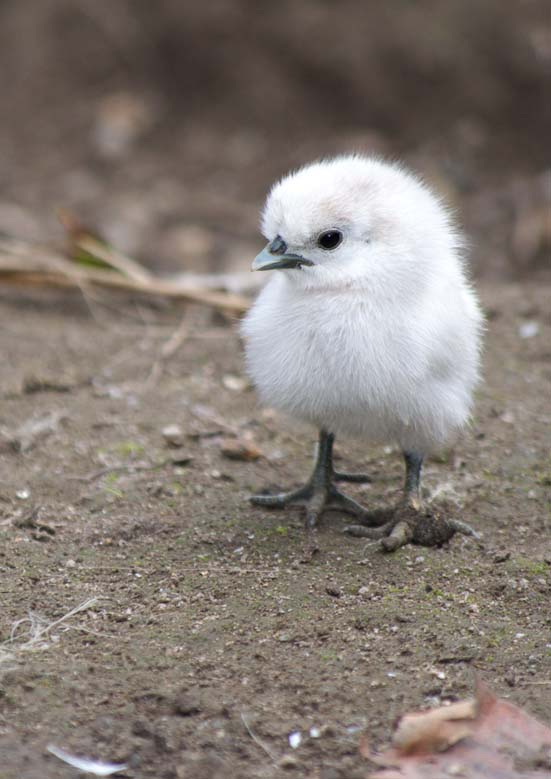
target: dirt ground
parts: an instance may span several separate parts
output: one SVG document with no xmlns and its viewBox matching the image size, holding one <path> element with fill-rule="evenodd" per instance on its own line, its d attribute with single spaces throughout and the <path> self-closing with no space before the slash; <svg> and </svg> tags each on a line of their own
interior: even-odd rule
<svg viewBox="0 0 551 779">
<path fill-rule="evenodd" d="M 321 156 L 356 151 L 402 159 L 427 179 L 454 208 L 471 247 L 471 265 L 486 311 L 485 380 L 479 391 L 472 427 L 453 449 L 426 463 L 425 486 L 429 497 L 456 502 L 458 513 L 482 534 L 482 543 L 460 536 L 440 550 L 409 546 L 387 557 L 374 545 L 343 535 L 345 516 L 328 514 L 318 531 L 319 553 L 308 561 L 300 511 L 270 512 L 247 504 L 252 491 L 298 484 L 308 472 L 316 432 L 259 407 L 245 380 L 236 323 L 208 310 L 89 290 L 85 293 L 0 288 L 0 779 L 69 779 L 77 774 L 45 751 L 49 743 L 76 754 L 129 763 L 128 779 L 364 778 L 371 769 L 357 752 L 362 733 L 376 746 L 386 742 L 399 713 L 471 695 L 474 669 L 497 693 L 551 721 L 551 255 L 548 118 L 541 107 L 548 92 L 548 8 L 542 0 L 454 0 L 388 4 L 283 0 L 277 4 L 180 0 L 41 0 L 6 0 L 0 4 L 0 70 L 2 81 L 0 232 L 26 241 L 61 242 L 56 207 L 67 207 L 115 246 L 159 273 L 243 271 L 259 248 L 258 213 L 270 184 L 292 168 Z M 336 449 L 344 469 L 369 471 L 374 481 L 348 490 L 365 505 L 389 507 L 396 499 L 403 479 L 399 452 L 340 439 Z M 226 456 L 238 443 L 261 456 L 247 461 Z M 163 361 L 162 350 L 177 332 L 183 341 L 171 359 Z M 293 749 L 288 735 L 301 732 L 301 743 Z"/>
<path fill-rule="evenodd" d="M 550 388 L 551 376 L 551 285 L 479 284 L 488 319 L 484 384 L 479 391 L 473 427 L 453 449 L 427 464 L 425 486 L 434 499 L 451 498 L 483 536 L 483 544 L 458 536 L 441 550 L 410 546 L 386 556 L 375 545 L 342 535 L 346 517 L 327 514 L 318 532 L 320 552 L 306 561 L 300 509 L 272 513 L 247 505 L 247 494 L 262 487 L 298 483 L 307 472 L 315 433 L 257 406 L 253 392 L 242 380 L 243 363 L 235 324 L 203 309 L 186 309 L 186 340 L 168 364 L 158 366 L 161 347 L 180 324 L 182 307 L 110 296 L 86 300 L 78 293 L 3 291 L 0 298 L 2 368 L 1 403 L 0 569 L 2 586 L 0 686 L 1 776 L 5 779 L 59 779 L 77 774 L 45 751 L 50 742 L 73 753 L 129 763 L 125 776 L 165 778 L 274 777 L 285 774 L 324 779 L 365 777 L 369 767 L 357 752 L 362 732 L 375 744 L 384 744 L 399 713 L 471 694 L 474 668 L 493 689 L 545 720 L 551 719 L 551 425 Z M 402 478 L 399 453 L 343 440 L 337 443 L 342 465 L 371 472 L 373 484 L 350 487 L 350 493 L 372 506 L 389 505 L 396 497 Z M 261 451 L 256 461 L 233 460 L 222 454 L 230 439 Z M 167 443 L 163 428 L 177 424 L 182 430 Z M 299 731 L 303 738 L 296 750 L 289 745 L 289 734 Z"/>
</svg>

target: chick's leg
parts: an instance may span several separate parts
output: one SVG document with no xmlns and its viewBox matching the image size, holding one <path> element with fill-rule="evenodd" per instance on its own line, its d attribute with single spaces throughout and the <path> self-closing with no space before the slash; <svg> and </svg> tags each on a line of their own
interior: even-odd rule
<svg viewBox="0 0 551 779">
<path fill-rule="evenodd" d="M 307 527 L 314 527 L 324 510 L 337 508 L 360 517 L 365 515 L 366 511 L 360 504 L 344 495 L 334 486 L 333 481 L 349 481 L 362 482 L 369 481 L 369 477 L 362 474 L 352 474 L 336 473 L 333 468 L 333 451 L 334 435 L 324 430 L 320 430 L 319 439 L 314 467 L 309 480 L 304 486 L 290 492 L 273 495 L 255 495 L 250 498 L 251 502 L 256 505 L 268 507 L 281 508 L 294 503 L 306 504 L 306 521 Z"/>
<path fill-rule="evenodd" d="M 478 534 L 467 524 L 456 519 L 442 516 L 438 511 L 423 508 L 420 490 L 421 471 L 423 462 L 423 455 L 413 451 L 407 451 L 403 453 L 406 470 L 403 498 L 399 505 L 392 513 L 392 518 L 380 526 L 375 528 L 362 525 L 352 525 L 345 528 L 345 532 L 355 536 L 381 540 L 381 547 L 384 551 L 391 552 L 411 542 L 426 546 L 438 546 L 449 540 L 457 532 L 478 538 Z"/>
</svg>

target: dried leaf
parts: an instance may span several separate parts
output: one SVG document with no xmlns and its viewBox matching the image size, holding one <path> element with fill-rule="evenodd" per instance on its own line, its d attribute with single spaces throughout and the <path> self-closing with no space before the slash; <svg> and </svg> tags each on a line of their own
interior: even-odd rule
<svg viewBox="0 0 551 779">
<path fill-rule="evenodd" d="M 370 751 L 365 742 L 360 745 L 361 754 L 381 767 L 370 775 L 373 779 L 442 779 L 455 776 L 465 779 L 544 779 L 551 776 L 551 728 L 535 719 L 521 709 L 506 701 L 496 698 L 485 685 L 477 681 L 476 700 L 463 702 L 431 711 L 407 715 L 399 722 L 391 747 L 381 754 Z"/>
<path fill-rule="evenodd" d="M 473 721 L 477 714 L 477 703 L 474 699 L 444 707 L 440 707 L 426 712 L 419 712 L 408 714 L 401 718 L 398 724 L 392 740 L 392 745 L 403 754 L 419 754 L 429 752 L 437 752 L 445 750 L 471 733 L 473 729 Z"/>
</svg>

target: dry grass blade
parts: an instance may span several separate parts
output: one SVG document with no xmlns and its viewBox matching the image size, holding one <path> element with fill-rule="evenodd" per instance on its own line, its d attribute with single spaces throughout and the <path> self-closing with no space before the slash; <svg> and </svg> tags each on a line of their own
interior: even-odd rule
<svg viewBox="0 0 551 779">
<path fill-rule="evenodd" d="M 246 717 L 242 711 L 241 715 L 241 719 L 248 733 L 253 740 L 270 758 L 276 765 L 278 761 L 278 756 L 271 749 L 260 737 L 255 734 L 250 725 Z"/>
<path fill-rule="evenodd" d="M 25 617 L 13 623 L 10 638 L 0 644 L 0 666 L 4 666 L 3 671 L 9 670 L 9 664 L 18 661 L 20 653 L 49 648 L 46 640 L 54 629 L 64 624 L 67 628 L 71 627 L 68 623 L 74 616 L 95 606 L 99 600 L 97 596 L 84 601 L 57 619 L 50 622 L 32 611 Z"/>
<path fill-rule="evenodd" d="M 153 388 L 160 379 L 167 361 L 171 358 L 187 339 L 190 329 L 189 317 L 186 314 L 177 328 L 161 348 L 159 356 L 152 366 L 149 374 L 144 384 L 144 390 L 149 390 Z"/>
<path fill-rule="evenodd" d="M 115 249 L 104 241 L 89 228 L 80 221 L 77 216 L 67 209 L 58 209 L 58 217 L 66 232 L 69 241 L 70 253 L 70 259 L 74 260 L 77 264 L 82 261 L 82 257 L 100 261 L 100 268 L 103 264 L 129 278 L 146 282 L 152 279 L 152 274 L 138 262 Z"/>
<path fill-rule="evenodd" d="M 145 282 L 150 281 L 153 277 L 151 273 L 135 261 L 119 252 L 112 247 L 103 244 L 92 236 L 84 236 L 78 240 L 77 246 L 90 254 L 102 260 L 107 264 L 122 273 L 129 278 Z"/>
<path fill-rule="evenodd" d="M 174 281 L 166 280 L 154 277 L 143 279 L 132 278 L 112 271 L 77 265 L 46 247 L 3 238 L 0 241 L 0 282 L 38 286 L 51 286 L 61 288 L 84 288 L 89 285 L 181 300 L 209 306 L 236 315 L 242 314 L 249 308 L 249 299 L 239 295 L 204 289 L 187 287 Z"/>
</svg>

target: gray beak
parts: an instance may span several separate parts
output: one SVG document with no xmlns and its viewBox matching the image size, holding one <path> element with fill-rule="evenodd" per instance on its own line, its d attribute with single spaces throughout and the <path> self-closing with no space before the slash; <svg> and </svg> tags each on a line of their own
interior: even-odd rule
<svg viewBox="0 0 551 779">
<path fill-rule="evenodd" d="M 278 236 L 270 243 L 257 255 L 252 264 L 251 269 L 254 271 L 277 269 L 299 269 L 304 265 L 312 266 L 315 263 L 299 255 L 287 252 L 287 245 L 280 236 Z"/>
</svg>

